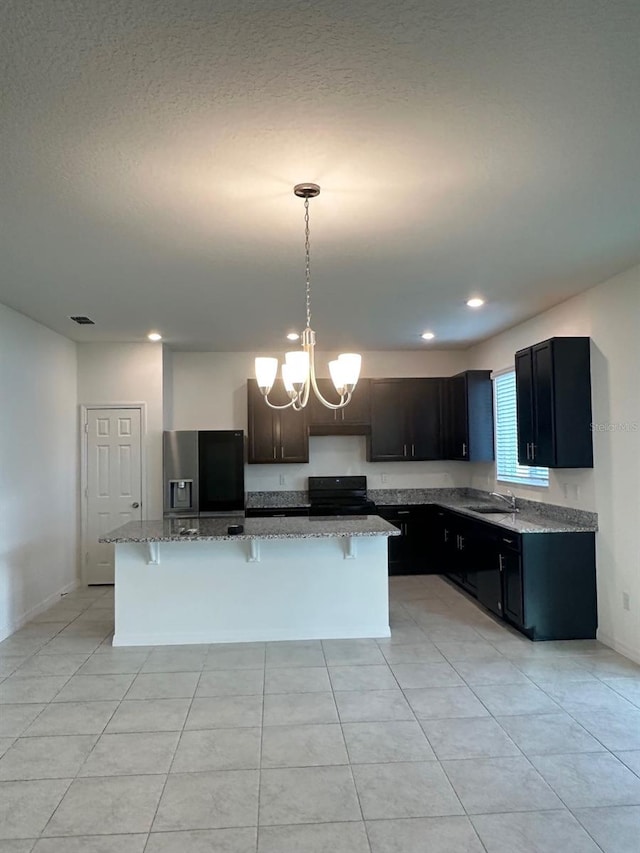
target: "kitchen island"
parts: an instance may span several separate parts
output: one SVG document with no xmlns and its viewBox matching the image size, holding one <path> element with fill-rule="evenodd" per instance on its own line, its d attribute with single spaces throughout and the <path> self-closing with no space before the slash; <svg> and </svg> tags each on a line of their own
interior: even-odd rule
<svg viewBox="0 0 640 853">
<path fill-rule="evenodd" d="M 397 528 L 377 516 L 294 518 L 186 518 L 128 523 L 99 539 L 115 545 L 115 646 L 168 645 L 344 638 L 389 637 L 387 537 L 400 534 Z M 230 525 L 243 525 L 242 534 L 227 533 Z"/>
</svg>

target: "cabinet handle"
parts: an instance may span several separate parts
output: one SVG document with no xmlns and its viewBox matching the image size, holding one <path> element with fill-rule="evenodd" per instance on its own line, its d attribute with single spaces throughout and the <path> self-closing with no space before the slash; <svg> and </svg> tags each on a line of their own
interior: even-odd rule
<svg viewBox="0 0 640 853">
<path fill-rule="evenodd" d="M 503 555 L 501 554 L 499 554 L 499 571 L 502 572 L 503 572 L 504 567 L 503 564 Z"/>
<path fill-rule="evenodd" d="M 462 455 L 463 457 L 466 456 L 467 451 L 467 447 L 466 443 L 463 442 L 462 447 Z"/>
<path fill-rule="evenodd" d="M 403 446 L 403 454 L 405 458 L 407 455 L 407 446 L 405 443 Z"/>
<path fill-rule="evenodd" d="M 531 446 L 531 460 L 535 460 L 535 451 L 536 445 L 532 441 Z"/>
<path fill-rule="evenodd" d="M 500 611 L 502 611 L 502 604 L 499 600 L 497 603 L 497 609 Z"/>
<path fill-rule="evenodd" d="M 284 453 L 283 446 L 281 443 L 280 450 L 280 458 L 283 459 L 284 457 Z"/>
<path fill-rule="evenodd" d="M 528 461 L 530 458 L 530 444 L 528 441 L 526 444 L 526 457 Z"/>
<path fill-rule="evenodd" d="M 411 447 L 411 453 L 412 457 L 415 457 L 415 446 L 412 442 Z"/>
<path fill-rule="evenodd" d="M 503 540 L 501 540 L 507 544 L 513 544 L 513 539 L 508 539 L 503 537 Z"/>
<path fill-rule="evenodd" d="M 460 550 L 464 550 L 464 538 L 461 534 L 459 537 L 459 546 Z"/>
<path fill-rule="evenodd" d="M 449 533 L 448 529 L 444 529 L 444 542 L 447 543 L 448 543 L 449 539 Z"/>
<path fill-rule="evenodd" d="M 399 512 L 398 510 L 398 515 L 407 515 L 411 512 L 408 510 L 400 510 Z"/>
<path fill-rule="evenodd" d="M 277 459 L 277 450 L 275 446 L 273 448 L 273 458 L 276 459 Z"/>
</svg>

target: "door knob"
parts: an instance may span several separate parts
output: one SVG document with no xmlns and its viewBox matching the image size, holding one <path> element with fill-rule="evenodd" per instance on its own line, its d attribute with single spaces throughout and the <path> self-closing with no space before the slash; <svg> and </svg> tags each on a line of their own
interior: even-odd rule
<svg viewBox="0 0 640 853">
<path fill-rule="evenodd" d="M 140 505 L 139 502 L 133 502 L 132 505 L 133 508 L 139 508 Z"/>
</svg>

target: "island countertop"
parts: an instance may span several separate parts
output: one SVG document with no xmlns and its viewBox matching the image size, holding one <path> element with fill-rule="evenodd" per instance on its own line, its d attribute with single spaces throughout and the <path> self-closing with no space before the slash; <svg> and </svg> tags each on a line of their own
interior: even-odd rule
<svg viewBox="0 0 640 853">
<path fill-rule="evenodd" d="M 230 516 L 210 518 L 176 518 L 128 523 L 99 538 L 99 542 L 112 544 L 157 542 L 243 540 L 343 538 L 354 537 L 385 537 L 401 535 L 398 528 L 376 515 L 340 516 L 246 518 L 242 516 Z M 245 530 L 240 534 L 228 534 L 228 526 L 242 524 Z"/>
</svg>

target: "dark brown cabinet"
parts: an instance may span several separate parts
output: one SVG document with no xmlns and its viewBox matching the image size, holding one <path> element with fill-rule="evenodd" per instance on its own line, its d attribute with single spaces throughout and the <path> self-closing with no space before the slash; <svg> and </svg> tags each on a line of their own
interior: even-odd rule
<svg viewBox="0 0 640 853">
<path fill-rule="evenodd" d="M 389 575 L 426 574 L 439 572 L 439 568 L 434 556 L 433 548 L 428 546 L 432 538 L 434 510 L 433 505 L 390 505 L 376 507 L 380 516 L 396 526 L 402 534 L 388 538 L 388 561 Z"/>
<path fill-rule="evenodd" d="M 436 507 L 437 524 L 440 532 L 434 543 L 437 548 L 440 571 L 491 611 L 504 619 L 531 639 L 537 640 L 594 638 L 597 630 L 597 604 L 595 550 L 595 534 L 591 532 L 569 533 L 512 533 L 489 522 L 477 521 L 453 510 Z"/>
<path fill-rule="evenodd" d="M 526 625 L 524 603 L 524 593 L 521 555 L 518 550 L 511 548 L 501 548 L 498 554 L 499 570 L 502 575 L 502 586 L 503 594 L 502 615 L 517 627 L 522 628 Z"/>
<path fill-rule="evenodd" d="M 586 337 L 556 337 L 517 352 L 515 358 L 519 464 L 555 468 L 593 467 L 590 362 L 590 339 Z"/>
<path fill-rule="evenodd" d="M 311 391 L 308 406 L 308 423 L 310 434 L 315 435 L 334 435 L 361 434 L 368 433 L 370 426 L 370 398 L 369 393 L 370 379 L 361 379 L 356 386 L 349 404 L 343 409 L 333 410 L 324 406 Z M 317 379 L 318 386 L 321 393 L 327 400 L 333 403 L 338 403 L 339 399 L 332 381 L 328 379 Z"/>
<path fill-rule="evenodd" d="M 446 459 L 476 462 L 492 461 L 494 457 L 493 414 L 493 391 L 490 371 L 472 370 L 456 375 L 445 380 L 445 455 Z"/>
<path fill-rule="evenodd" d="M 390 461 L 414 461 L 442 459 L 442 380 L 438 378 L 418 378 L 414 379 L 389 379 L 371 380 L 370 394 L 371 406 L 371 430 L 368 445 L 368 459 L 375 462 Z"/>
<path fill-rule="evenodd" d="M 306 463 L 309 459 L 308 430 L 305 411 L 297 412 L 291 408 L 276 410 L 267 407 L 254 379 L 249 379 L 247 384 L 248 392 L 248 463 L 272 464 L 277 463 Z M 269 396 L 272 402 L 279 405 L 285 403 L 288 399 L 281 380 L 277 380 Z"/>
</svg>

